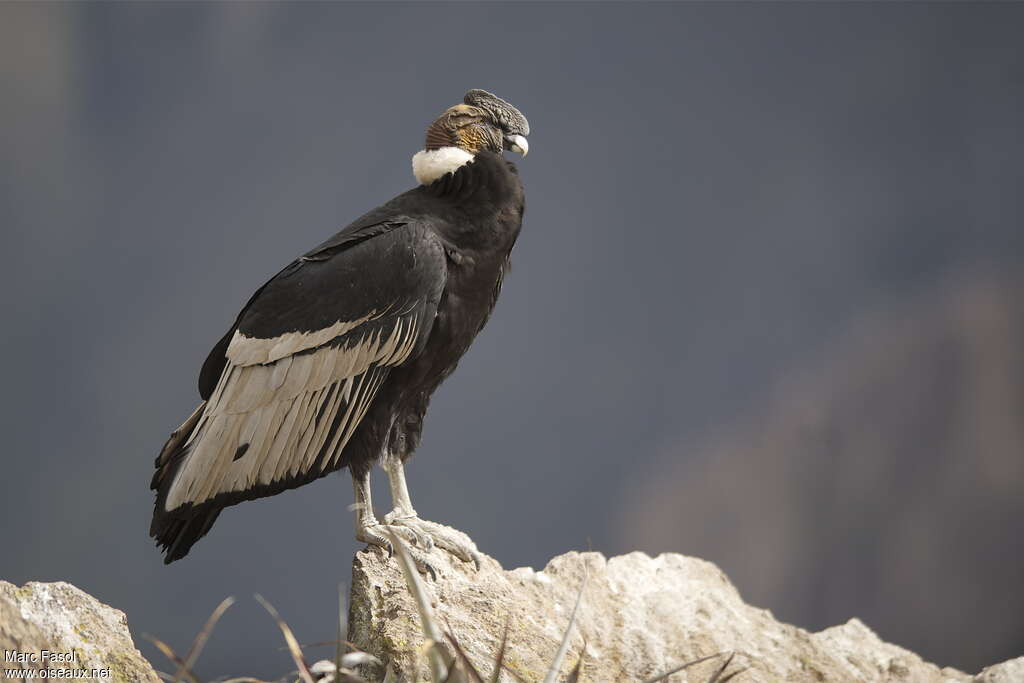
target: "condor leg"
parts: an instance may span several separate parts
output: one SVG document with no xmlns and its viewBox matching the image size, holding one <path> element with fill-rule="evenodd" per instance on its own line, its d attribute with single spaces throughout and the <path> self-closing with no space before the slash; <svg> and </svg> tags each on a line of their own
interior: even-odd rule
<svg viewBox="0 0 1024 683">
<path fill-rule="evenodd" d="M 393 550 L 390 534 L 394 534 L 408 544 L 407 550 L 421 573 L 428 573 L 436 578 L 436 570 L 419 548 L 429 551 L 433 544 L 430 537 L 411 527 L 379 522 L 374 515 L 370 482 L 370 472 L 360 475 L 352 474 L 355 502 L 351 507 L 355 512 L 356 540 L 383 548 L 391 555 Z"/>
<path fill-rule="evenodd" d="M 393 509 L 384 517 L 385 525 L 410 529 L 432 540 L 433 544 L 449 552 L 464 561 L 472 561 L 479 570 L 480 564 L 480 555 L 475 545 L 467 535 L 448 526 L 420 519 L 412 505 L 404 473 L 404 465 L 399 458 L 387 456 L 383 459 L 382 466 L 389 478 Z"/>
</svg>

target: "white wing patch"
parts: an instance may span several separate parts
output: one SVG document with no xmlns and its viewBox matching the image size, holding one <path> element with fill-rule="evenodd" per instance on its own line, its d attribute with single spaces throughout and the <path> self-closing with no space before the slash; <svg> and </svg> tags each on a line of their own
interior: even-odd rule
<svg viewBox="0 0 1024 683">
<path fill-rule="evenodd" d="M 271 363 L 301 351 L 320 346 L 374 318 L 377 315 L 373 312 L 364 317 L 353 321 L 340 321 L 324 329 L 312 332 L 292 332 L 268 339 L 249 337 L 237 330 L 233 336 L 226 351 L 226 356 L 231 363 L 242 366 Z"/>
<path fill-rule="evenodd" d="M 341 453 L 367 411 L 389 369 L 407 359 L 416 345 L 418 334 L 417 316 L 398 318 L 390 331 L 379 328 L 350 343 L 307 350 L 263 364 L 240 364 L 230 358 L 186 445 L 187 455 L 179 467 L 166 497 L 165 507 L 168 512 L 186 503 L 201 503 L 221 493 L 239 492 L 313 471 L 321 472 L 336 467 Z"/>
</svg>

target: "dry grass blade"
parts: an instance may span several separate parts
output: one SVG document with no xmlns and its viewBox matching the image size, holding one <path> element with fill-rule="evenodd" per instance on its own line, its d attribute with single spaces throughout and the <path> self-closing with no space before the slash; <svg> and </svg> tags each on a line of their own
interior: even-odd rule
<svg viewBox="0 0 1024 683">
<path fill-rule="evenodd" d="M 418 572 L 411 558 L 403 541 L 395 534 L 389 532 L 389 538 L 393 547 L 409 589 L 412 594 L 421 618 L 421 627 L 425 635 L 432 645 L 427 652 L 427 656 L 434 681 L 445 681 L 448 677 L 448 667 L 451 662 L 445 662 L 440 645 L 444 637 L 436 622 L 424 587 L 419 577 Z"/>
<path fill-rule="evenodd" d="M 398 679 L 395 673 L 391 664 L 389 663 L 386 668 L 385 675 L 382 683 L 398 683 Z"/>
<path fill-rule="evenodd" d="M 440 683 L 469 683 L 463 671 L 461 661 L 455 659 L 449 667 L 447 675 L 445 679 Z"/>
<path fill-rule="evenodd" d="M 721 680 L 719 683 L 725 683 L 731 680 L 749 669 L 751 667 L 745 667 L 743 668 L 731 673 L 723 678 Z"/>
<path fill-rule="evenodd" d="M 555 683 L 557 675 L 568 650 L 573 628 L 574 627 L 588 577 L 585 566 L 585 571 L 571 616 L 558 651 L 552 661 L 548 672 L 543 683 Z"/>
<path fill-rule="evenodd" d="M 308 669 L 303 657 L 302 651 L 293 633 L 274 607 L 260 595 L 258 594 L 254 597 L 270 614 L 277 624 L 283 635 L 289 647 L 289 651 L 298 669 L 298 672 L 304 683 L 314 683 L 312 676 Z"/>
<path fill-rule="evenodd" d="M 567 678 L 565 683 L 578 683 L 586 651 L 586 642 L 585 639 L 580 654 L 579 659 Z"/>
<path fill-rule="evenodd" d="M 335 646 L 340 642 L 336 639 L 330 639 L 332 640 L 318 641 L 310 643 L 300 643 L 299 646 L 304 652 L 307 649 L 330 646 Z M 341 640 L 341 644 L 354 650 L 358 649 L 358 646 L 347 640 Z M 284 651 L 288 649 L 287 644 L 274 649 L 277 651 Z M 216 681 L 212 683 L 222 683 L 224 682 Z"/>
<path fill-rule="evenodd" d="M 188 652 L 185 657 L 183 665 L 179 665 L 179 671 L 175 672 L 174 683 L 177 683 L 179 674 L 182 674 L 184 670 L 191 670 L 205 646 L 213 629 L 226 610 L 236 601 L 233 597 L 228 597 L 223 600 L 215 609 L 208 618 L 202 629 L 196 636 Z"/>
<path fill-rule="evenodd" d="M 337 641 L 335 651 L 335 672 L 340 673 L 342 669 L 343 647 L 343 642 L 347 634 L 347 621 L 345 613 L 345 599 L 342 584 L 339 583 L 338 592 L 339 605 L 337 635 Z"/>
<path fill-rule="evenodd" d="M 174 651 L 171 647 L 162 641 L 154 637 L 143 633 L 143 637 L 154 645 L 169 660 L 179 668 L 174 676 L 164 674 L 160 677 L 173 682 L 179 681 L 182 674 L 185 676 L 193 683 L 200 683 L 195 675 L 186 667 L 184 667 L 184 662 Z"/>
<path fill-rule="evenodd" d="M 718 683 L 723 673 L 731 663 L 735 655 L 735 652 L 731 652 L 716 672 L 708 679 L 707 683 Z"/>
<path fill-rule="evenodd" d="M 173 679 L 172 675 L 161 671 L 155 671 L 158 678 L 162 681 L 166 681 L 168 683 L 172 683 Z M 258 682 L 261 683 L 263 682 Z"/>
<path fill-rule="evenodd" d="M 423 642 L 419 647 L 415 648 L 414 675 L 413 683 L 419 683 L 420 679 L 421 663 L 425 656 L 428 662 L 428 667 L 432 662 L 431 658 L 435 652 L 436 644 L 431 638 L 425 638 Z M 446 683 L 453 682 L 457 680 L 452 678 L 453 672 L 453 668 L 449 662 L 444 671 L 445 675 L 444 678 L 440 679 L 441 683 Z M 428 679 L 428 683 L 436 683 L 436 679 L 432 677 Z"/>
<path fill-rule="evenodd" d="M 654 677 L 645 680 L 643 683 L 657 683 L 665 679 L 674 674 L 693 666 L 718 657 L 722 656 L 724 652 L 720 652 L 705 656 L 698 659 L 692 660 Z"/>
<path fill-rule="evenodd" d="M 511 618 L 511 611 L 506 619 L 503 631 L 502 639 L 500 643 L 493 670 L 489 683 L 499 683 L 499 679 L 504 662 L 506 651 Z"/>
<path fill-rule="evenodd" d="M 467 673 L 474 683 L 484 683 L 482 676 L 469 659 L 467 654 L 449 630 L 445 635 L 455 651 L 457 656 L 461 661 Z"/>
<path fill-rule="evenodd" d="M 523 675 L 506 665 L 503 670 L 508 673 L 519 683 L 529 683 Z"/>
</svg>

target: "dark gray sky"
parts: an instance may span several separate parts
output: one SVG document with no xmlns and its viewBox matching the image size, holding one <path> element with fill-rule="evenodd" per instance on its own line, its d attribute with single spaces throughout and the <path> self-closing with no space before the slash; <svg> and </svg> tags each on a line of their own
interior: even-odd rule
<svg viewBox="0 0 1024 683">
<path fill-rule="evenodd" d="M 0 4 L 0 215 L 4 228 L 4 372 L 0 579 L 67 580 L 128 613 L 134 633 L 151 632 L 182 649 L 221 597 L 244 598 L 224 618 L 198 668 L 203 675 L 277 675 L 290 667 L 272 622 L 248 596 L 258 591 L 278 607 L 304 642 L 332 638 L 337 583 L 347 581 L 354 543 L 347 474 L 228 511 L 185 560 L 166 568 L 148 538 L 151 464 L 165 437 L 195 406 L 198 365 L 252 291 L 290 259 L 413 183 L 409 161 L 430 121 L 471 87 L 487 88 L 517 105 L 531 121 L 531 155 L 520 164 L 529 206 L 513 268 L 492 321 L 433 403 L 420 453 L 410 468 L 412 496 L 424 517 L 457 525 L 506 566 L 541 565 L 554 554 L 581 547 L 617 554 L 634 548 L 615 523 L 636 477 L 647 477 L 663 444 L 700 440 L 770 399 L 769 387 L 842 332 L 851 318 L 909 291 L 927 289 L 958 268 L 1018 269 L 1022 261 L 1024 57 L 1020 42 L 1024 5 L 1008 3 L 452 4 Z M 967 667 L 954 649 L 925 655 Z M 913 634 L 881 633 L 906 644 Z"/>
</svg>

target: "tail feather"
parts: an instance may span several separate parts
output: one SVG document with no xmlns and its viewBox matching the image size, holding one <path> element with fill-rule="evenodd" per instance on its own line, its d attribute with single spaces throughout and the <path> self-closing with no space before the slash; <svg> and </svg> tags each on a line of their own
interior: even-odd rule
<svg viewBox="0 0 1024 683">
<path fill-rule="evenodd" d="M 158 544 L 166 553 L 163 563 L 168 564 L 187 555 L 192 546 L 209 531 L 222 510 L 219 506 L 206 509 L 201 508 L 192 514 L 172 515 L 167 513 L 155 515 L 153 524 L 150 531 L 151 536 L 155 538 Z"/>
<path fill-rule="evenodd" d="M 210 530 L 222 508 L 208 505 L 194 507 L 190 505 L 171 511 L 165 509 L 166 496 L 178 467 L 189 451 L 189 438 L 197 426 L 205 406 L 204 401 L 182 425 L 171 434 L 155 462 L 156 469 L 150 487 L 158 493 L 149 534 L 166 553 L 164 562 L 168 564 L 185 556 L 193 545 Z"/>
</svg>

